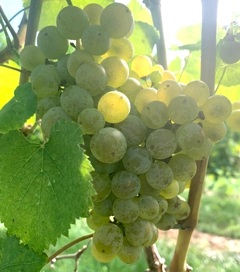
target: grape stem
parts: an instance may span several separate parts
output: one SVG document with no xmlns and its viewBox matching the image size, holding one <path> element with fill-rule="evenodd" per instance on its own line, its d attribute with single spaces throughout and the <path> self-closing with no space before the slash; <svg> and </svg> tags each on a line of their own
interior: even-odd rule
<svg viewBox="0 0 240 272">
<path fill-rule="evenodd" d="M 189 54 L 185 59 L 184 67 L 183 68 L 179 77 L 178 82 L 180 82 L 183 74 L 186 68 L 188 63 L 191 56 L 191 52 L 190 50 Z"/>
<path fill-rule="evenodd" d="M 71 5 L 72 6 L 73 5 L 71 0 L 66 0 L 67 4 L 70 6 Z"/>
<path fill-rule="evenodd" d="M 29 72 L 21 69 L 19 69 L 15 67 L 10 66 L 5 64 L 0 64 L 0 66 L 13 70 L 17 71 L 21 73 L 24 73 L 29 76 L 31 74 Z"/>
<path fill-rule="evenodd" d="M 220 78 L 217 86 L 214 93 L 216 93 L 218 90 L 220 86 L 225 74 L 228 67 L 227 65 L 225 66 L 224 67 L 222 74 Z"/>
</svg>

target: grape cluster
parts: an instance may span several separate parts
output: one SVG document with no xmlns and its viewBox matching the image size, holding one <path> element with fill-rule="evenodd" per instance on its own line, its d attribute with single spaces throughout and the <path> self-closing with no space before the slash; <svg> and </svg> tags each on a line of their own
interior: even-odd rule
<svg viewBox="0 0 240 272">
<path fill-rule="evenodd" d="M 97 4 L 89 4 L 83 10 L 75 6 L 67 6 L 60 11 L 56 20 L 56 26 L 47 26 L 40 31 L 37 38 L 37 45 L 25 46 L 20 57 L 23 66 L 31 72 L 32 89 L 38 98 L 37 116 L 41 119 L 41 128 L 46 138 L 49 138 L 52 125 L 60 119 L 71 120 L 78 123 L 84 133 L 84 148 L 95 170 L 92 174 L 92 183 L 96 193 L 92 198 L 93 203 L 87 223 L 90 228 L 94 230 L 92 250 L 93 257 L 102 262 L 108 262 L 117 256 L 125 263 L 132 263 L 137 261 L 141 254 L 142 247 L 151 245 L 158 240 L 158 229 L 167 230 L 173 227 L 178 221 L 186 218 L 191 210 L 188 203 L 180 196 L 196 173 L 196 160 L 202 160 L 210 155 L 213 143 L 220 141 L 226 133 L 226 127 L 224 121 L 228 119 L 229 126 L 233 128 L 239 120 L 239 107 L 232 112 L 232 104 L 227 98 L 221 95 L 210 96 L 209 88 L 204 82 L 197 80 L 184 85 L 177 82 L 174 74 L 157 64 L 153 64 L 151 58 L 144 55 L 134 56 L 133 46 L 128 38 L 134 29 L 134 22 L 132 14 L 128 7 L 119 3 L 113 3 L 104 8 Z M 67 54 L 70 40 L 78 40 L 75 52 Z"/>
</svg>

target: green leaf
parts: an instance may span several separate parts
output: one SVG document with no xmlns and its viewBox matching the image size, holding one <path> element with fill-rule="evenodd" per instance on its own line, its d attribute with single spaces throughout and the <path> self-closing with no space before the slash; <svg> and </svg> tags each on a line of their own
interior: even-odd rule
<svg viewBox="0 0 240 272">
<path fill-rule="evenodd" d="M 135 25 L 134 30 L 132 34 L 129 38 L 129 39 L 133 44 L 135 52 L 135 55 L 151 55 L 153 47 L 157 42 L 159 38 L 159 35 L 156 29 L 151 25 L 147 24 L 148 23 L 137 21 L 139 22 L 135 22 Z"/>
<path fill-rule="evenodd" d="M 43 145 L 29 142 L 19 131 L 11 131 L 0 138 L 0 218 L 7 228 L 10 235 L 14 234 L 22 240 L 24 244 L 27 244 L 37 252 L 41 252 L 49 247 L 50 244 L 55 244 L 58 237 L 62 234 L 66 235 L 71 223 L 74 223 L 76 218 L 80 217 L 87 217 L 89 214 L 89 207 L 91 203 L 91 197 L 94 193 L 91 183 L 91 174 L 92 168 L 83 150 L 79 145 L 83 142 L 82 133 L 78 124 L 69 121 L 59 120 L 52 128 L 49 141 Z"/>
<path fill-rule="evenodd" d="M 21 271 L 28 272 L 39 272 L 46 263 L 47 259 L 47 255 L 44 253 L 40 255 L 31 249 L 26 245 L 21 244 L 19 239 L 14 236 L 9 236 L 6 232 L 5 228 L 0 226 L 0 271 L 5 272 L 17 272 Z"/>
<path fill-rule="evenodd" d="M 239 85 L 228 87 L 221 85 L 216 93 L 217 94 L 221 94 L 227 97 L 228 97 L 231 102 L 239 101 L 240 99 L 240 91 L 239 93 L 240 87 L 240 83 Z"/>
<path fill-rule="evenodd" d="M 143 7 L 138 0 L 131 0 L 129 4 L 127 5 L 131 11 L 133 15 L 135 21 L 140 21 L 145 22 L 151 25 L 153 25 L 152 17 L 150 11 L 145 7 Z"/>
<path fill-rule="evenodd" d="M 201 24 L 197 24 L 195 25 L 191 25 L 186 27 L 182 27 L 178 32 L 176 38 L 183 44 L 194 44 L 199 41 L 201 40 Z"/>
<path fill-rule="evenodd" d="M 35 94 L 33 93 L 32 88 L 30 82 L 25 84 L 17 87 L 14 93 L 14 97 L 6 104 L 4 106 L 0 111 L 0 132 L 2 133 L 6 133 L 12 130 L 21 128 L 28 119 L 36 112 L 37 104 L 37 98 Z"/>
<path fill-rule="evenodd" d="M 240 83 L 240 61 L 234 64 L 228 65 L 225 73 L 221 82 L 221 84 L 227 87 L 239 85 Z M 216 79 L 215 77 L 216 83 L 218 83 L 223 73 L 226 66 L 220 59 L 217 60 L 216 75 Z"/>
</svg>

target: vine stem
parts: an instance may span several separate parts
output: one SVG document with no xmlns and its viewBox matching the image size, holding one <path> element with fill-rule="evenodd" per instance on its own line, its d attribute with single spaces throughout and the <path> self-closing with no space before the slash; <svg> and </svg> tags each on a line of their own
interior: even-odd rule
<svg viewBox="0 0 240 272">
<path fill-rule="evenodd" d="M 86 235 L 78 238 L 67 244 L 58 250 L 54 253 L 48 258 L 47 263 L 51 262 L 51 261 L 63 252 L 74 245 L 85 240 L 93 237 L 93 233 Z"/>
<path fill-rule="evenodd" d="M 216 93 L 220 86 L 225 74 L 228 67 L 227 65 L 225 66 L 224 67 L 222 74 L 220 78 L 217 86 L 214 92 L 215 93 Z"/>
<path fill-rule="evenodd" d="M 5 64 L 1 64 L 0 62 L 0 66 L 3 67 L 16 71 L 21 72 L 19 73 L 24 73 L 29 76 L 31 74 L 29 72 L 24 70 L 13 67 Z"/>
</svg>

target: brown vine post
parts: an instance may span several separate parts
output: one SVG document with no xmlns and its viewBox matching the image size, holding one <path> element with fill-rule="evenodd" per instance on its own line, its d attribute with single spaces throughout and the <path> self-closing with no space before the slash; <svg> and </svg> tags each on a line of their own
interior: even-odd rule
<svg viewBox="0 0 240 272">
<path fill-rule="evenodd" d="M 185 220 L 181 222 L 183 229 L 179 231 L 177 242 L 175 249 L 174 256 L 170 266 L 170 272 L 186 272 L 191 270 L 186 263 L 187 254 L 192 234 L 197 224 L 198 220 L 199 210 L 202 193 L 204 186 L 204 181 L 207 168 L 208 164 L 208 158 L 201 161 L 197 161 L 197 172 L 195 176 L 192 180 L 188 198 L 188 202 L 190 206 L 191 210 L 189 217 Z M 215 81 L 216 59 L 216 42 L 217 22 L 217 18 L 218 0 L 202 0 L 202 27 L 201 50 L 201 80 L 207 83 L 210 89 L 211 96 L 214 94 Z"/>
</svg>

